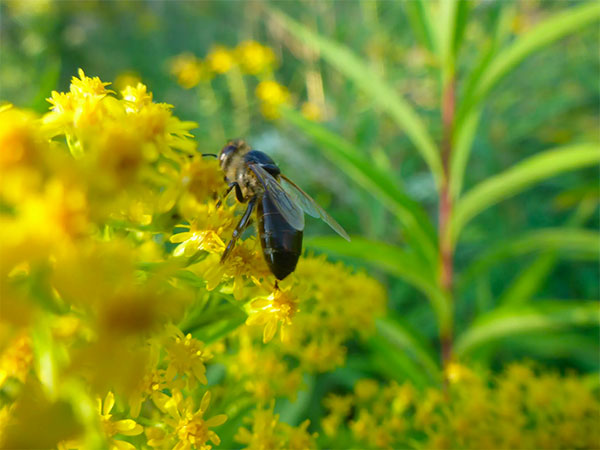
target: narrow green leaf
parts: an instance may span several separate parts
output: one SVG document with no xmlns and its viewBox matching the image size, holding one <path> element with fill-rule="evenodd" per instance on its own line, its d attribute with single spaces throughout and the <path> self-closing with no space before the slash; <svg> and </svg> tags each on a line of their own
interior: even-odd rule
<svg viewBox="0 0 600 450">
<path fill-rule="evenodd" d="M 547 19 L 520 37 L 512 44 L 498 55 L 482 75 L 478 85 L 464 101 L 458 113 L 458 123 L 462 121 L 472 107 L 483 99 L 502 78 L 532 53 L 563 37 L 597 21 L 600 17 L 600 2 L 592 2 L 567 9 Z"/>
<path fill-rule="evenodd" d="M 399 277 L 424 293 L 429 299 L 436 314 L 439 324 L 442 329 L 450 322 L 450 311 L 447 298 L 437 287 L 431 275 L 413 255 L 402 249 L 382 242 L 372 241 L 357 237 L 353 237 L 351 242 L 341 241 L 337 238 L 325 237 L 308 238 L 306 244 L 311 247 L 321 249 L 329 253 L 344 257 L 354 258 L 378 268 L 394 276 Z"/>
<path fill-rule="evenodd" d="M 506 288 L 498 300 L 498 304 L 513 305 L 526 302 L 532 298 L 549 275 L 559 259 L 559 256 L 556 250 L 547 250 L 540 254 L 534 262 L 526 267 Z M 565 225 L 569 228 L 581 227 L 595 213 L 597 206 L 596 201 L 583 201 L 570 217 Z"/>
<path fill-rule="evenodd" d="M 427 163 L 438 185 L 443 177 L 442 165 L 437 147 L 428 132 L 423 122 L 407 101 L 400 97 L 393 88 L 348 48 L 328 38 L 319 35 L 288 16 L 274 9 L 270 9 L 271 16 L 282 26 L 305 45 L 320 53 L 324 59 L 353 81 L 366 93 L 370 95 L 374 105 L 390 114 L 391 116 L 411 140 Z"/>
<path fill-rule="evenodd" d="M 370 366 L 374 367 L 386 377 L 402 383 L 408 380 L 416 387 L 421 390 L 433 384 L 431 379 L 427 377 L 422 367 L 417 364 L 415 360 L 406 353 L 398 350 L 396 346 L 380 336 L 374 336 L 369 339 L 368 343 L 370 359 Z"/>
<path fill-rule="evenodd" d="M 483 108 L 479 105 L 469 110 L 463 118 L 455 124 L 450 166 L 450 191 L 452 196 L 455 200 L 460 194 L 464 180 L 464 174 Z M 493 11 L 493 33 L 480 61 L 469 73 L 462 89 L 465 99 L 472 95 L 481 77 L 497 53 L 501 45 L 507 37 L 514 14 L 514 8 L 501 5 L 496 5 Z"/>
<path fill-rule="evenodd" d="M 533 297 L 559 259 L 555 252 L 547 252 L 540 255 L 515 278 L 498 299 L 498 304 L 503 305 L 515 305 L 525 303 Z"/>
<path fill-rule="evenodd" d="M 426 372 L 429 376 L 431 380 L 437 383 L 441 381 L 440 376 L 440 367 L 434 356 L 435 352 L 429 346 L 423 337 L 421 336 L 400 318 L 389 314 L 388 317 L 382 318 L 377 320 L 377 331 L 379 336 L 397 348 L 397 351 L 404 352 L 408 352 L 417 362 L 421 366 L 421 370 Z"/>
<path fill-rule="evenodd" d="M 537 230 L 498 243 L 473 259 L 474 262 L 463 271 L 455 285 L 457 292 L 461 292 L 482 274 L 487 273 L 491 267 L 503 260 L 520 256 L 537 251 L 554 251 L 573 257 L 581 259 L 600 259 L 600 235 L 595 231 L 562 227 L 564 228 L 544 229 Z"/>
<path fill-rule="evenodd" d="M 596 301 L 579 302 L 573 301 L 538 301 L 533 304 L 521 307 L 501 308 L 479 317 L 471 326 L 456 339 L 454 350 L 459 357 L 463 357 L 480 346 L 503 338 L 536 333 L 545 333 L 563 330 L 575 327 L 594 326 L 600 325 L 600 304 Z"/>
<path fill-rule="evenodd" d="M 455 244 L 459 234 L 466 223 L 483 210 L 505 199 L 515 195 L 538 182 L 564 172 L 600 163 L 600 148 L 594 144 L 582 144 L 558 148 L 542 152 L 526 159 L 507 170 L 486 180 L 473 188 L 458 201 L 453 215 L 450 229 L 452 240 Z"/>
<path fill-rule="evenodd" d="M 361 151 L 337 134 L 330 131 L 322 125 L 308 120 L 296 111 L 289 109 L 282 110 L 283 117 L 313 139 L 319 146 L 324 156 L 344 170 L 351 179 L 373 195 L 391 212 L 396 215 L 405 228 L 407 238 L 414 248 L 421 253 L 432 268 L 437 265 L 437 240 L 435 230 L 428 217 L 419 204 L 408 197 L 400 188 L 390 173 L 383 170 L 371 162 L 365 153 Z"/>
<path fill-rule="evenodd" d="M 478 127 L 482 109 L 478 108 L 470 112 L 463 124 L 455 132 L 453 147 L 451 155 L 450 168 L 450 193 L 453 199 L 457 199 L 461 192 L 468 160 L 470 155 L 473 142 Z"/>
<path fill-rule="evenodd" d="M 402 6 L 404 7 L 412 29 L 418 40 L 420 40 L 423 46 L 429 50 L 433 54 L 437 54 L 437 42 L 433 29 L 429 2 L 425 0 L 403 1 Z"/>
</svg>

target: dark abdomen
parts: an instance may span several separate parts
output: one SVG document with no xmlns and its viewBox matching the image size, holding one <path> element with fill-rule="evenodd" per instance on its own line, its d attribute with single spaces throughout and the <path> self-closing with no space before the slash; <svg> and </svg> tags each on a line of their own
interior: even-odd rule
<svg viewBox="0 0 600 450">
<path fill-rule="evenodd" d="M 257 207 L 258 227 L 264 257 L 271 271 L 278 280 L 282 280 L 294 271 L 302 250 L 302 240 L 303 232 L 295 229 L 286 222 L 273 203 L 265 193 L 259 202 Z"/>
</svg>

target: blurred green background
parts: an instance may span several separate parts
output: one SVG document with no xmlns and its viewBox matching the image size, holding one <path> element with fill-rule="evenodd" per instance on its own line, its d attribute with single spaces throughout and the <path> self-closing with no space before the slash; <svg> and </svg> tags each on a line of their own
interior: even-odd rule
<svg viewBox="0 0 600 450">
<path fill-rule="evenodd" d="M 438 361 L 440 335 L 455 336 L 457 357 L 496 369 L 513 360 L 536 359 L 548 366 L 590 373 L 600 370 L 597 300 L 600 296 L 598 270 L 598 200 L 599 92 L 598 11 L 593 2 L 489 1 L 460 2 L 448 8 L 435 2 L 315 1 L 286 2 L 164 1 L 1 1 L 0 99 L 43 113 L 50 107 L 45 99 L 53 89 L 65 91 L 78 68 L 107 82 L 139 78 L 154 94 L 155 100 L 172 104 L 178 117 L 199 122 L 195 135 L 201 152 L 218 152 L 225 137 L 244 137 L 256 148 L 271 154 L 286 174 L 306 190 L 355 237 L 351 245 L 331 236 L 326 225 L 309 219 L 306 234 L 309 251 L 323 251 L 365 270 L 386 284 L 389 294 L 390 315 L 381 324 L 379 335 L 365 348 L 351 349 L 348 367 L 358 366 L 366 351 L 395 377 L 420 378 L 424 359 Z M 261 77 L 236 73 L 215 74 L 192 89 L 183 89 L 172 72 L 173 57 L 189 52 L 201 61 L 218 45 L 231 49 L 250 39 L 273 49 L 277 63 L 265 79 L 272 78 L 290 91 L 278 120 L 265 119 L 255 92 Z M 466 216 L 453 254 L 454 274 L 449 289 L 439 281 L 437 220 L 441 191 L 423 157 L 422 130 L 440 154 L 446 130 L 443 125 L 441 104 L 449 85 L 455 94 L 452 158 L 461 146 L 469 156 L 452 205 Z M 552 148 L 569 149 L 581 144 L 572 160 L 565 154 L 523 162 Z M 467 193 L 475 191 L 470 207 L 461 203 Z M 390 362 L 386 356 L 395 351 L 401 356 Z M 476 216 L 466 213 L 476 201 Z M 503 177 L 516 166 L 519 173 Z"/>
</svg>

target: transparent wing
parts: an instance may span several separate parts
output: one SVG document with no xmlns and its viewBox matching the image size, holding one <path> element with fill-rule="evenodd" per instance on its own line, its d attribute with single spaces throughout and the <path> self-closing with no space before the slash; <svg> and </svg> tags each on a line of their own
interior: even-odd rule
<svg viewBox="0 0 600 450">
<path fill-rule="evenodd" d="M 266 192 L 284 218 L 291 226 L 297 230 L 304 230 L 304 212 L 283 188 L 275 178 L 258 164 L 250 164 L 249 167 L 254 173 L 259 181 L 263 186 Z"/>
<path fill-rule="evenodd" d="M 346 232 L 336 220 L 334 219 L 319 205 L 307 194 L 293 182 L 284 175 L 280 175 L 281 179 L 281 185 L 283 188 L 289 195 L 305 212 L 313 217 L 322 219 L 325 222 L 335 231 L 341 236 L 349 242 L 350 238 Z"/>
</svg>

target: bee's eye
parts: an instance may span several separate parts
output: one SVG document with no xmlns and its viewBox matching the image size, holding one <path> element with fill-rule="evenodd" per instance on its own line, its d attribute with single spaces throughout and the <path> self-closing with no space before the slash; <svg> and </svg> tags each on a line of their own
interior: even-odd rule
<svg viewBox="0 0 600 450">
<path fill-rule="evenodd" d="M 238 148 L 233 145 L 227 145 L 222 149 L 219 157 L 220 161 L 224 161 L 227 157 L 231 156 L 237 149 Z"/>
</svg>

